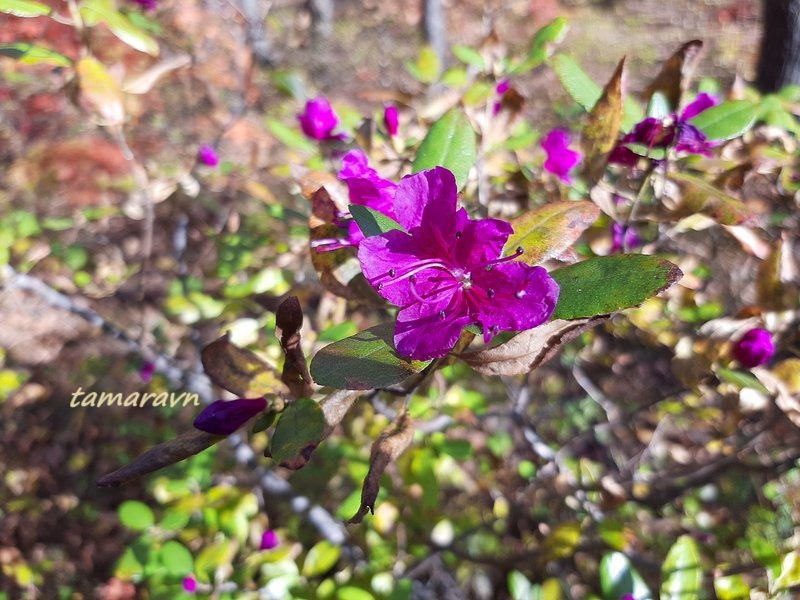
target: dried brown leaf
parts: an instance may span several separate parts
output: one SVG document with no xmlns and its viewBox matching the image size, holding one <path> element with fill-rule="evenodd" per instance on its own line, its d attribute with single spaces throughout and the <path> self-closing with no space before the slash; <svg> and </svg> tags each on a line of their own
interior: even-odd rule
<svg viewBox="0 0 800 600">
<path fill-rule="evenodd" d="M 623 112 L 623 80 L 625 56 L 619 62 L 612 76 L 604 88 L 601 96 L 589 114 L 583 133 L 581 143 L 585 156 L 585 170 L 593 180 L 598 180 L 601 176 L 606 163 L 607 155 L 615 146 L 622 122 Z"/>
<path fill-rule="evenodd" d="M 571 320 L 556 319 L 530 330 L 519 333 L 508 341 L 493 348 L 462 354 L 461 358 L 477 372 L 486 375 L 517 375 L 527 373 L 552 358 L 562 345 L 578 336 L 582 332 L 608 319 L 608 314 L 594 317 Z"/>
<path fill-rule="evenodd" d="M 299 333 L 303 323 L 303 314 L 299 299 L 295 296 L 289 296 L 279 306 L 276 312 L 276 335 L 280 337 L 280 343 L 285 355 L 285 360 L 281 380 L 289 389 L 294 398 L 309 397 L 313 392 L 312 381 L 304 354 L 300 345 L 301 337 Z"/>
<path fill-rule="evenodd" d="M 276 369 L 250 350 L 240 348 L 231 343 L 226 335 L 204 347 L 201 353 L 201 360 L 206 373 L 215 384 L 242 398 L 251 398 L 272 395 L 281 395 L 286 393 L 286 388 L 281 381 Z"/>
<path fill-rule="evenodd" d="M 380 488 L 380 479 L 387 466 L 398 458 L 408 447 L 413 439 L 414 429 L 411 419 L 407 412 L 402 412 L 389 426 L 372 445 L 369 470 L 363 485 L 360 508 L 356 514 L 350 519 L 349 523 L 360 523 L 368 511 L 373 512 L 374 505 Z"/>
<path fill-rule="evenodd" d="M 682 93 L 688 86 L 702 54 L 703 44 L 702 40 L 693 40 L 686 43 L 665 62 L 659 74 L 648 86 L 643 93 L 644 100 L 648 102 L 654 93 L 659 92 L 663 94 L 669 102 L 672 110 L 677 110 L 680 105 Z"/>
<path fill-rule="evenodd" d="M 96 485 L 104 487 L 116 487 L 127 483 L 142 476 L 183 460 L 200 453 L 226 437 L 210 434 L 196 429 L 183 434 L 172 440 L 160 444 L 148 450 L 138 457 L 131 463 L 97 480 Z"/>
</svg>

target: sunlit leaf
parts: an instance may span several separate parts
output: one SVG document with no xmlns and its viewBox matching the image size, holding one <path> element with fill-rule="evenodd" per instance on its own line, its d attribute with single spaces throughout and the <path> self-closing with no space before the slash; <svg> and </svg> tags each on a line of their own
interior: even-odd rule
<svg viewBox="0 0 800 600">
<path fill-rule="evenodd" d="M 460 109 L 452 109 L 435 122 L 425 137 L 415 157 L 412 168 L 413 172 L 417 172 L 439 166 L 445 167 L 454 173 L 459 190 L 465 185 L 470 170 L 475 162 L 477 154 L 476 135 L 469 120 Z"/>
<path fill-rule="evenodd" d="M 725 102 L 716 106 L 706 109 L 689 121 L 704 133 L 709 140 L 720 141 L 731 139 L 740 136 L 752 127 L 759 113 L 759 108 L 751 102 L 743 100 Z"/>
<path fill-rule="evenodd" d="M 587 111 L 591 110 L 601 96 L 602 90 L 571 57 L 563 54 L 557 54 L 551 58 L 551 65 L 564 88 L 573 100 Z"/>
<path fill-rule="evenodd" d="M 101 22 L 105 24 L 116 37 L 133 49 L 155 56 L 159 53 L 158 42 L 144 30 L 135 25 L 110 2 L 106 0 L 84 0 L 80 7 L 81 16 L 90 24 Z"/>
<path fill-rule="evenodd" d="M 534 265 L 558 256 L 570 247 L 599 216 L 601 210 L 591 201 L 564 201 L 550 203 L 525 213 L 511 221 L 514 232 L 505 245 L 503 254 L 510 255 L 516 252 L 519 247 L 523 248 L 522 261 Z"/>
<path fill-rule="evenodd" d="M 405 66 L 411 75 L 423 83 L 431 83 L 436 80 L 439 74 L 441 66 L 438 56 L 431 46 L 422 46 L 422 48 L 416 61 L 406 61 Z"/>
<path fill-rule="evenodd" d="M 551 559 L 557 559 L 566 558 L 573 555 L 579 543 L 581 535 L 581 528 L 579 522 L 567 522 L 556 525 L 543 542 L 547 557 Z"/>
<path fill-rule="evenodd" d="M 279 464 L 288 468 L 297 469 L 305 465 L 315 448 L 323 438 L 325 426 L 325 421 L 322 409 L 318 403 L 307 398 L 302 398 L 286 406 L 276 425 L 274 433 L 271 439 L 270 452 L 272 458 Z"/>
<path fill-rule="evenodd" d="M 306 577 L 314 577 L 322 575 L 335 566 L 341 554 L 341 548 L 325 540 L 323 540 L 312 547 L 309 551 L 304 561 L 301 573 Z"/>
<path fill-rule="evenodd" d="M 714 588 L 717 600 L 747 600 L 751 598 L 750 591 L 750 587 L 741 575 L 730 575 L 716 578 L 714 582 Z"/>
<path fill-rule="evenodd" d="M 648 600 L 652 599 L 652 593 L 641 576 L 632 565 L 627 557 L 619 552 L 611 552 L 602 557 L 599 570 L 601 587 L 604 598 L 608 600 L 617 600 L 626 594 L 630 594 L 637 600 Z"/>
<path fill-rule="evenodd" d="M 153 512 L 147 505 L 139 501 L 132 500 L 128 500 L 119 505 L 118 512 L 120 522 L 127 527 L 134 530 L 139 531 L 146 529 L 152 526 L 155 521 Z"/>
<path fill-rule="evenodd" d="M 0 45 L 0 56 L 6 56 L 17 60 L 22 63 L 29 64 L 49 64 L 55 66 L 64 67 L 72 65 L 71 59 L 57 52 L 41 46 L 25 42 L 18 42 L 16 43 Z"/>
<path fill-rule="evenodd" d="M 774 593 L 778 591 L 800 585 L 800 552 L 795 550 L 785 555 L 781 562 L 780 572 L 778 576 L 775 580 L 770 591 Z"/>
<path fill-rule="evenodd" d="M 612 313 L 619 310 L 639 305 L 648 298 L 671 286 L 682 277 L 682 272 L 671 262 L 657 257 L 641 255 L 627 255 L 623 254 L 592 258 L 554 271 L 550 273 L 560 286 L 559 299 L 553 315 L 553 319 L 574 319 Z"/>
<path fill-rule="evenodd" d="M 88 108 L 97 114 L 101 119 L 103 125 L 120 125 L 124 119 L 124 114 L 122 93 L 116 80 L 111 76 L 103 65 L 93 57 L 84 57 L 77 63 L 76 68 L 82 98 Z"/>
<path fill-rule="evenodd" d="M 476 50 L 467 46 L 461 45 L 455 45 L 452 49 L 453 53 L 461 62 L 474 67 L 482 71 L 485 67 L 483 58 L 480 53 Z"/>
<path fill-rule="evenodd" d="M 203 347 L 201 358 L 205 371 L 215 384 L 242 398 L 254 398 L 282 393 L 286 390 L 275 368 L 250 350 L 240 348 L 231 343 L 227 335 Z"/>
<path fill-rule="evenodd" d="M 312 376 L 316 383 L 340 389 L 360 390 L 384 387 L 394 385 L 423 370 L 431 361 L 407 360 L 398 354 L 393 345 L 393 324 L 383 324 L 366 330 L 323 348 L 313 357 L 310 368 Z"/>
<path fill-rule="evenodd" d="M 47 5 L 31 0 L 0 0 L 0 12 L 10 14 L 19 17 L 33 17 L 49 15 L 53 10 Z"/>
<path fill-rule="evenodd" d="M 194 567 L 192 554 L 184 545 L 175 540 L 168 540 L 161 548 L 159 554 L 159 558 L 167 573 L 176 577 L 181 577 L 193 572 Z"/>
<path fill-rule="evenodd" d="M 353 204 L 349 206 L 351 215 L 352 215 L 365 237 L 370 237 L 384 233 L 391 230 L 403 230 L 402 226 L 391 218 L 380 212 L 362 205 Z"/>
<path fill-rule="evenodd" d="M 625 60 L 623 57 L 619 62 L 612 76 L 604 88 L 601 95 L 589 113 L 580 143 L 584 153 L 585 170 L 595 179 L 599 178 L 606 163 L 606 156 L 616 144 L 622 122 L 623 112 L 623 94 L 622 83 Z"/>
<path fill-rule="evenodd" d="M 700 565 L 700 554 L 698 546 L 694 539 L 688 535 L 682 535 L 671 547 L 662 566 L 662 581 L 660 597 L 664 600 L 690 600 L 698 597 L 702 589 L 703 574 Z"/>
<path fill-rule="evenodd" d="M 562 41 L 566 33 L 568 26 L 567 18 L 562 17 L 557 17 L 553 21 L 539 29 L 534 35 L 531 41 L 526 58 L 520 63 L 512 67 L 509 71 L 509 75 L 518 75 L 526 72 L 534 68 L 546 60 L 552 50 L 552 46 Z"/>
</svg>

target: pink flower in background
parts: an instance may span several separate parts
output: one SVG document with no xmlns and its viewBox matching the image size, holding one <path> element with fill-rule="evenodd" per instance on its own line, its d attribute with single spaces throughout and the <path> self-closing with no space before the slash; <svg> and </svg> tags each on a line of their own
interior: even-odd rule
<svg viewBox="0 0 800 600">
<path fill-rule="evenodd" d="M 692 154 L 710 155 L 714 144 L 708 140 L 705 134 L 689 122 L 694 117 L 719 103 L 718 99 L 706 93 L 702 93 L 679 114 L 674 113 L 663 120 L 652 117 L 647 118 L 635 125 L 632 131 L 626 135 L 622 139 L 609 155 L 609 162 L 629 166 L 635 165 L 642 156 L 632 151 L 626 144 L 637 144 L 646 146 L 648 150 L 674 147 L 676 151 Z"/>
<path fill-rule="evenodd" d="M 330 104 L 325 97 L 320 96 L 306 102 L 303 113 L 297 115 L 301 128 L 305 135 L 312 139 L 320 141 L 331 140 L 341 140 L 347 137 L 343 134 L 338 134 L 334 135 L 333 131 L 339 123 L 338 118 Z"/>
<path fill-rule="evenodd" d="M 185 577 L 182 582 L 183 590 L 187 593 L 192 594 L 197 591 L 197 582 L 195 578 L 191 575 Z"/>
<path fill-rule="evenodd" d="M 568 184 L 571 182 L 570 171 L 581 162 L 582 156 L 580 152 L 570 149 L 569 146 L 571 139 L 568 131 L 561 129 L 553 129 L 543 138 L 540 144 L 547 154 L 547 159 L 544 165 L 545 170 L 559 177 L 563 183 Z"/>
<path fill-rule="evenodd" d="M 471 324 L 481 324 L 487 344 L 499 331 L 516 331 L 530 329 L 546 321 L 555 309 L 559 287 L 542 267 L 533 267 L 515 260 L 519 253 L 501 259 L 503 246 L 514 229 L 507 222 L 491 218 L 472 220 L 463 208 L 457 210 L 457 188 L 454 176 L 449 170 L 438 167 L 403 178 L 397 188 L 394 200 L 395 219 L 408 231 L 393 230 L 363 240 L 359 246 L 358 256 L 364 275 L 381 296 L 399 307 L 394 336 L 395 347 L 402 356 L 423 360 L 444 356 L 455 346 L 464 327 Z"/>
<path fill-rule="evenodd" d="M 752 368 L 766 363 L 772 358 L 775 350 L 771 335 L 767 330 L 760 328 L 754 328 L 745 333 L 735 344 L 733 348 L 733 356 L 746 368 Z"/>
<path fill-rule="evenodd" d="M 141 367 L 139 371 L 139 376 L 141 380 L 145 383 L 149 383 L 151 381 L 156 370 L 155 364 L 147 360 Z"/>
<path fill-rule="evenodd" d="M 146 12 L 150 12 L 154 11 L 157 7 L 157 0 L 131 0 L 135 3 L 141 6 Z"/>
<path fill-rule="evenodd" d="M 210 167 L 216 167 L 219 163 L 219 158 L 214 147 L 208 144 L 203 144 L 198 151 L 198 160 L 203 164 Z"/>
<path fill-rule="evenodd" d="M 353 149 L 342 158 L 342 168 L 337 177 L 348 185 L 350 203 L 362 205 L 382 213 L 394 219 L 393 203 L 397 184 L 383 178 L 374 169 L 369 166 L 367 156 L 359 149 Z M 320 239 L 311 241 L 311 246 L 318 251 L 328 251 L 357 246 L 364 237 L 356 222 L 350 218 L 348 213 L 344 213 L 337 219 L 336 224 L 347 229 L 347 235 L 342 238 Z"/>
<path fill-rule="evenodd" d="M 496 84 L 495 93 L 498 99 L 494 101 L 493 108 L 493 115 L 497 115 L 501 111 L 502 107 L 502 98 L 506 92 L 510 89 L 510 81 L 507 79 L 503 79 Z"/>
<path fill-rule="evenodd" d="M 623 251 L 623 250 L 637 247 L 642 244 L 641 239 L 635 230 L 629 226 L 614 222 L 611 226 L 611 236 L 612 240 L 611 253 Z"/>
<path fill-rule="evenodd" d="M 235 431 L 256 415 L 266 409 L 267 405 L 266 399 L 262 397 L 253 399 L 221 400 L 216 401 L 207 406 L 196 418 L 193 424 L 195 428 L 205 432 L 217 435 L 229 435 Z"/>
<path fill-rule="evenodd" d="M 390 105 L 385 108 L 383 118 L 387 133 L 391 137 L 395 136 L 398 132 L 399 128 L 399 112 L 397 107 L 393 105 Z"/>
<path fill-rule="evenodd" d="M 262 535 L 260 546 L 260 550 L 269 550 L 273 549 L 279 545 L 280 540 L 277 534 L 274 530 L 266 530 Z"/>
</svg>

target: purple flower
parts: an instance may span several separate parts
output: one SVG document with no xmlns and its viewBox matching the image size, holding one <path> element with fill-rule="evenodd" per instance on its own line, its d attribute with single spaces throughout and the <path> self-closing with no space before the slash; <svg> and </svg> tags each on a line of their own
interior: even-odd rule
<svg viewBox="0 0 800 600">
<path fill-rule="evenodd" d="M 641 240 L 636 231 L 630 226 L 614 222 L 611 226 L 611 235 L 612 241 L 611 252 L 615 253 L 623 250 L 637 247 L 641 244 Z"/>
<path fill-rule="evenodd" d="M 678 115 L 674 113 L 663 120 L 652 117 L 647 118 L 635 125 L 632 131 L 623 137 L 619 144 L 613 149 L 609 156 L 609 162 L 629 166 L 635 165 L 641 157 L 624 145 L 633 143 L 646 146 L 649 150 L 656 149 L 664 149 L 674 146 L 676 151 L 694 154 L 710 155 L 714 144 L 707 139 L 706 135 L 693 125 L 688 122 L 702 112 L 718 104 L 719 100 L 708 94 L 702 93 Z"/>
<path fill-rule="evenodd" d="M 345 138 L 344 134 L 339 134 L 335 135 L 332 133 L 338 124 L 338 119 L 329 102 L 325 97 L 320 96 L 306 102 L 304 112 L 297 115 L 301 128 L 305 135 L 312 139 L 320 141 L 331 140 L 340 140 Z"/>
<path fill-rule="evenodd" d="M 383 119 L 385 127 L 388 134 L 391 137 L 395 136 L 398 132 L 399 126 L 399 112 L 397 107 L 393 105 L 390 105 L 385 107 Z"/>
<path fill-rule="evenodd" d="M 636 600 L 633 594 L 629 593 L 628 593 L 621 595 L 619 600 Z"/>
<path fill-rule="evenodd" d="M 581 162 L 582 156 L 580 152 L 569 149 L 570 135 L 568 131 L 561 129 L 553 129 L 543 138 L 540 144 L 547 154 L 547 159 L 544 165 L 545 170 L 559 177 L 563 183 L 568 184 L 572 181 L 568 173 L 577 165 Z"/>
<path fill-rule="evenodd" d="M 182 582 L 183 590 L 187 593 L 192 594 L 197 591 L 197 582 L 195 578 L 191 575 L 184 578 Z"/>
<path fill-rule="evenodd" d="M 438 167 L 402 178 L 395 195 L 394 210 L 397 220 L 407 231 L 394 230 L 363 240 L 359 247 L 358 258 L 367 279 L 380 295 L 399 307 L 394 337 L 395 347 L 402 356 L 423 360 L 443 356 L 454 347 L 464 327 L 471 324 L 482 324 L 485 343 L 500 331 L 513 331 L 530 329 L 546 321 L 554 310 L 558 294 L 558 286 L 542 267 L 532 267 L 521 262 L 510 262 L 519 257 L 519 253 L 500 259 L 503 247 L 513 229 L 507 222 L 495 219 L 472 220 L 464 209 L 457 209 L 457 189 L 454 175 L 446 169 Z"/>
<path fill-rule="evenodd" d="M 207 406 L 196 418 L 193 425 L 199 430 L 216 435 L 229 435 L 235 431 L 260 412 L 264 411 L 268 403 L 264 397 L 252 399 L 222 400 L 216 401 Z"/>
<path fill-rule="evenodd" d="M 348 185 L 350 203 L 366 206 L 395 219 L 393 204 L 397 184 L 382 178 L 374 169 L 369 166 L 367 156 L 359 149 L 353 149 L 342 158 L 342 168 L 337 177 Z M 318 251 L 329 251 L 349 247 L 357 246 L 364 238 L 363 234 L 355 221 L 349 218 L 348 214 L 344 212 L 335 224 L 348 229 L 346 237 L 337 239 L 321 239 L 312 241 L 312 247 Z"/>
<path fill-rule="evenodd" d="M 274 530 L 266 530 L 262 535 L 260 546 L 260 550 L 270 550 L 278 546 L 280 542 L 279 538 L 277 534 Z"/>
<path fill-rule="evenodd" d="M 502 109 L 502 98 L 506 92 L 510 89 L 510 81 L 507 79 L 503 79 L 497 83 L 495 89 L 495 93 L 498 98 L 493 105 L 492 114 L 496 116 Z"/>
<path fill-rule="evenodd" d="M 141 6 L 146 12 L 150 12 L 154 11 L 157 7 L 157 0 L 131 0 L 135 3 Z"/>
<path fill-rule="evenodd" d="M 210 167 L 216 167 L 219 163 L 219 158 L 215 150 L 211 145 L 207 144 L 203 144 L 198 151 L 198 159 L 201 163 Z"/>
<path fill-rule="evenodd" d="M 156 370 L 155 364 L 149 361 L 147 361 L 140 367 L 139 374 L 140 379 L 145 383 L 149 383 L 151 381 Z"/>
<path fill-rule="evenodd" d="M 772 357 L 775 350 L 771 335 L 767 330 L 759 328 L 754 328 L 745 333 L 735 344 L 733 348 L 733 356 L 740 362 L 742 366 L 749 369 L 767 363 Z"/>
</svg>

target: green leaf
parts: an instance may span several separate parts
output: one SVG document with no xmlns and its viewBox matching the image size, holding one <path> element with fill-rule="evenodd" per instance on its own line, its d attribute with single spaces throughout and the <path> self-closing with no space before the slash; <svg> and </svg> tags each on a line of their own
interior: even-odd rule
<svg viewBox="0 0 800 600">
<path fill-rule="evenodd" d="M 661 120 L 662 120 L 669 116 L 671 112 L 669 101 L 662 91 L 655 91 L 651 97 L 647 107 L 647 116 Z"/>
<path fill-rule="evenodd" d="M 277 463 L 289 465 L 293 468 L 298 468 L 307 462 L 310 455 L 324 436 L 325 420 L 322 409 L 318 403 L 308 398 L 301 398 L 287 406 L 281 415 L 275 428 L 270 447 L 272 457 Z"/>
<path fill-rule="evenodd" d="M 524 574 L 519 571 L 514 570 L 509 573 L 507 579 L 507 584 L 512 600 L 530 600 L 531 597 L 532 585 L 529 579 Z"/>
<path fill-rule="evenodd" d="M 301 572 L 304 577 L 314 577 L 322 575 L 331 569 L 338 562 L 341 552 L 341 548 L 325 540 L 323 540 L 312 547 L 309 551 L 305 559 Z"/>
<path fill-rule="evenodd" d="M 714 185 L 694 175 L 677 171 L 669 173 L 668 178 L 678 183 L 681 189 L 680 205 L 673 212 L 675 216 L 683 217 L 692 215 L 696 213 L 702 213 L 711 217 L 721 224 L 728 225 L 740 224 L 752 216 L 753 210 L 743 202 L 727 194 Z"/>
<path fill-rule="evenodd" d="M 267 119 L 267 127 L 274 136 L 285 145 L 292 149 L 312 153 L 316 151 L 316 145 L 307 138 L 297 129 L 288 126 L 275 119 Z"/>
<path fill-rule="evenodd" d="M 361 390 L 384 387 L 396 384 L 421 371 L 428 365 L 430 361 L 409 360 L 400 356 L 395 349 L 393 343 L 393 324 L 383 324 L 366 330 L 323 348 L 313 357 L 310 367 L 311 374 L 316 383 L 340 389 Z"/>
<path fill-rule="evenodd" d="M 641 304 L 645 300 L 670 286 L 682 277 L 682 272 L 671 262 L 651 255 L 618 255 L 592 258 L 554 271 L 549 273 L 561 287 L 557 306 L 551 318 L 556 319 L 574 319 L 610 313 Z"/>
<path fill-rule="evenodd" d="M 719 577 L 713 582 L 717 600 L 748 600 L 750 597 L 750 588 L 741 575 L 731 575 L 727 576 Z"/>
<path fill-rule="evenodd" d="M 538 30 L 532 39 L 526 58 L 520 63 L 512 67 L 509 71 L 509 75 L 518 75 L 526 72 L 534 68 L 546 60 L 551 51 L 550 46 L 560 42 L 566 33 L 567 27 L 567 20 L 563 17 L 558 17 L 550 23 L 544 26 Z"/>
<path fill-rule="evenodd" d="M 662 568 L 661 600 L 690 600 L 698 598 L 701 590 L 703 575 L 699 562 L 700 558 L 699 548 L 693 538 L 688 535 L 683 535 L 673 544 L 668 553 Z"/>
<path fill-rule="evenodd" d="M 121 523 L 131 529 L 139 531 L 146 529 L 154 524 L 154 516 L 152 510 L 145 504 L 139 501 L 129 500 L 122 503 L 118 509 L 118 515 Z"/>
<path fill-rule="evenodd" d="M 345 586 L 338 589 L 336 593 L 336 600 L 375 600 L 375 597 L 370 593 L 364 589 L 353 586 Z"/>
<path fill-rule="evenodd" d="M 174 540 L 169 540 L 163 545 L 160 551 L 160 561 L 164 566 L 168 574 L 175 576 L 183 576 L 193 572 L 194 568 L 192 553 L 181 543 Z"/>
<path fill-rule="evenodd" d="M 203 548 L 196 559 L 194 572 L 199 580 L 207 583 L 214 581 L 216 571 L 222 567 L 229 565 L 236 552 L 236 546 L 234 541 L 229 539 L 225 539 Z"/>
<path fill-rule="evenodd" d="M 399 230 L 404 231 L 401 225 L 391 218 L 380 212 L 362 205 L 350 204 L 349 210 L 365 237 L 369 237 L 376 236 L 391 230 Z"/>
<path fill-rule="evenodd" d="M 600 580 L 603 597 L 607 600 L 617 600 L 625 594 L 632 594 L 636 600 L 648 600 L 652 597 L 652 593 L 641 576 L 631 564 L 628 558 L 620 552 L 611 552 L 602 557 L 599 570 Z"/>
<path fill-rule="evenodd" d="M 741 388 L 747 387 L 755 389 L 764 393 L 769 393 L 769 390 L 755 377 L 752 374 L 727 368 L 719 368 L 717 374 L 721 380 L 731 383 Z"/>
<path fill-rule="evenodd" d="M 454 55 L 463 63 L 474 67 L 482 71 L 485 67 L 484 59 L 481 54 L 476 50 L 470 47 L 462 45 L 455 45 L 452 49 Z"/>
<path fill-rule="evenodd" d="M 780 573 L 774 582 L 770 591 L 772 593 L 792 587 L 800 585 L 800 552 L 795 550 L 785 555 L 781 563 Z"/>
<path fill-rule="evenodd" d="M 133 49 L 155 56 L 159 54 L 158 42 L 144 30 L 132 23 L 126 16 L 119 12 L 113 4 L 107 0 L 85 0 L 80 7 L 81 16 L 89 23 L 103 22 L 116 37 Z"/>
<path fill-rule="evenodd" d="M 0 0 L 0 12 L 10 14 L 19 17 L 33 17 L 49 15 L 53 11 L 50 7 L 41 3 L 30 0 Z"/>
<path fill-rule="evenodd" d="M 410 74 L 418 80 L 424 83 L 431 83 L 435 81 L 439 74 L 441 66 L 438 56 L 431 46 L 424 46 L 415 62 L 407 61 L 405 65 Z"/>
<path fill-rule="evenodd" d="M 505 245 L 504 255 L 514 254 L 520 246 L 524 252 L 521 258 L 527 263 L 533 265 L 559 255 L 568 248 L 599 216 L 600 210 L 594 203 L 587 201 L 563 201 L 550 203 L 525 213 L 511 221 L 514 232 Z"/>
<path fill-rule="evenodd" d="M 414 161 L 412 169 L 414 173 L 427 169 L 431 169 L 437 166 L 442 166 L 453 172 L 459 189 L 463 188 L 470 170 L 474 164 L 477 155 L 476 142 L 476 135 L 466 115 L 458 109 L 452 109 L 435 122 L 421 144 Z"/>
<path fill-rule="evenodd" d="M 571 57 L 561 54 L 557 54 L 551 58 L 551 65 L 558 77 L 562 85 L 572 99 L 587 111 L 592 109 L 602 94 L 602 90 Z"/>
<path fill-rule="evenodd" d="M 728 140 L 739 136 L 751 128 L 757 117 L 759 110 L 757 106 L 745 100 L 729 101 L 703 111 L 689 122 L 699 129 L 711 140 Z"/>
<path fill-rule="evenodd" d="M 47 64 L 64 67 L 72 65 L 71 59 L 57 52 L 41 46 L 25 42 L 19 42 L 5 45 L 0 45 L 0 56 L 6 56 L 17 60 L 25 64 Z"/>
</svg>

